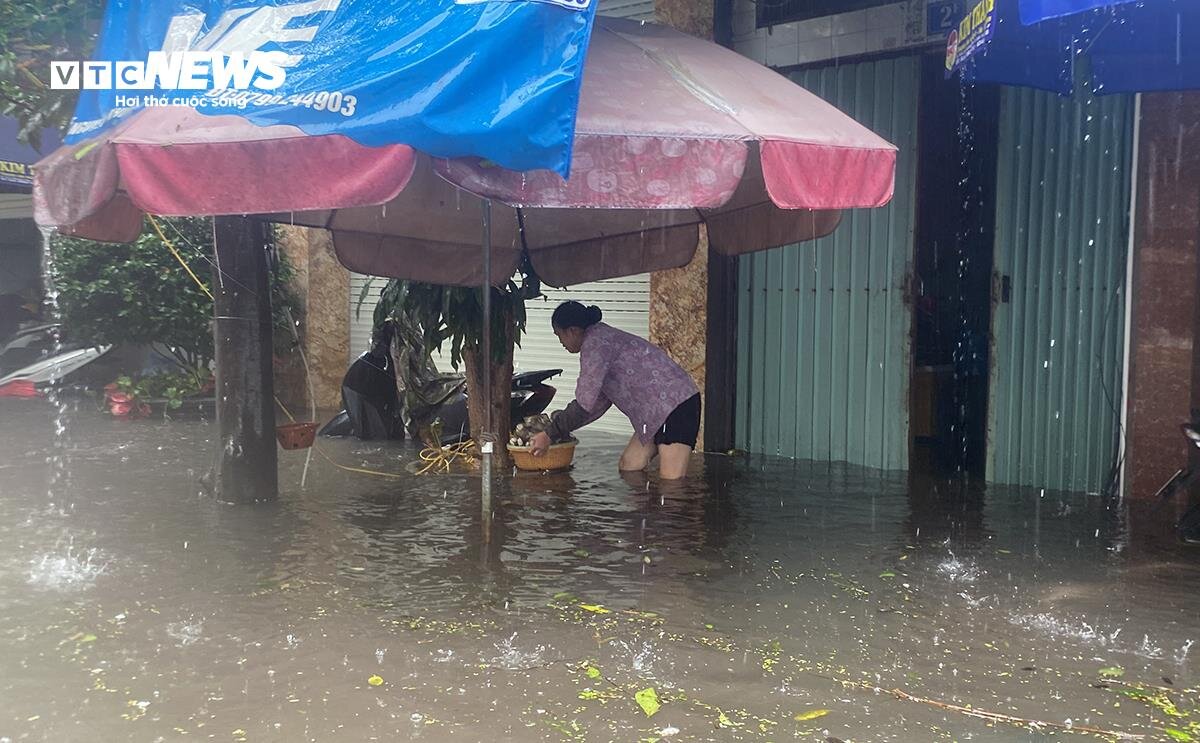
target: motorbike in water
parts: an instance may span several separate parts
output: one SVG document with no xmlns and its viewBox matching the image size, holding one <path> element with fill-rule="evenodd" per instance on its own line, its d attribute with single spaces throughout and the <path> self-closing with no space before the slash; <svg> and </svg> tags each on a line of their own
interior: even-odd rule
<svg viewBox="0 0 1200 743">
<path fill-rule="evenodd" d="M 422 429 L 434 421 L 440 422 L 440 444 L 444 446 L 465 441 L 470 435 L 465 375 L 439 373 L 414 336 L 389 323 L 375 333 L 371 349 L 356 359 L 343 378 L 342 389 L 343 409 L 318 431 L 321 436 L 354 436 L 363 440 L 419 438 Z M 514 374 L 510 391 L 512 421 L 516 422 L 543 412 L 554 398 L 557 390 L 546 382 L 563 372 L 560 368 Z"/>
<path fill-rule="evenodd" d="M 1169 500 L 1178 492 L 1187 492 L 1200 478 L 1200 467 L 1190 467 L 1178 470 L 1175 474 L 1157 493 L 1158 498 L 1164 501 Z M 1176 531 L 1181 541 L 1189 544 L 1200 545 L 1200 502 L 1196 502 L 1187 509 L 1176 525 Z M 1190 444 L 1200 449 L 1200 425 L 1191 423 L 1181 425 L 1181 431 Z"/>
<path fill-rule="evenodd" d="M 32 323 L 19 328 L 8 337 L 0 340 L 0 395 L 19 392 L 25 397 L 38 386 L 59 382 L 104 355 L 110 350 L 110 346 L 88 347 L 58 344 L 56 336 L 58 326 L 51 323 Z"/>
</svg>

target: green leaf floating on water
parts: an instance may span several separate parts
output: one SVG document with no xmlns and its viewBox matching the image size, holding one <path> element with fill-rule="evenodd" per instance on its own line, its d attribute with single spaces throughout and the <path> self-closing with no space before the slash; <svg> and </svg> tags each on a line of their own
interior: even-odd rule
<svg viewBox="0 0 1200 743">
<path fill-rule="evenodd" d="M 384 679 L 377 675 L 373 675 L 368 678 L 368 684 L 376 687 L 381 685 L 384 683 Z"/>
<path fill-rule="evenodd" d="M 652 717 L 661 707 L 660 701 L 654 688 L 646 688 L 636 693 L 635 698 L 639 706 L 648 717 Z"/>
<path fill-rule="evenodd" d="M 1176 741 L 1192 742 L 1196 739 L 1194 737 L 1185 731 L 1174 728 L 1165 728 L 1164 731 L 1169 738 Z"/>
<path fill-rule="evenodd" d="M 879 578 L 895 578 L 895 573 L 891 571 L 885 571 L 880 574 Z"/>
<path fill-rule="evenodd" d="M 595 679 L 599 678 L 602 675 L 599 669 L 593 666 L 589 666 L 586 670 L 586 674 L 588 678 Z"/>
<path fill-rule="evenodd" d="M 794 715 L 794 720 L 799 721 L 806 721 L 815 719 L 826 716 L 831 712 L 827 709 L 814 709 Z"/>
<path fill-rule="evenodd" d="M 1124 669 L 1116 665 L 1104 668 L 1100 669 L 1099 675 L 1104 678 L 1118 678 L 1124 675 Z"/>
<path fill-rule="evenodd" d="M 612 613 L 611 610 L 597 604 L 583 604 L 579 604 L 579 608 L 597 614 L 607 614 Z"/>
<path fill-rule="evenodd" d="M 590 552 L 585 549 L 575 549 L 572 554 L 578 557 L 585 558 L 590 556 Z"/>
<path fill-rule="evenodd" d="M 97 641 L 97 635 L 89 633 L 83 636 L 79 641 L 79 643 L 89 643 Z"/>
<path fill-rule="evenodd" d="M 723 711 L 717 711 L 719 712 L 716 724 L 717 728 L 726 728 L 741 727 L 743 724 L 732 721 Z"/>
</svg>

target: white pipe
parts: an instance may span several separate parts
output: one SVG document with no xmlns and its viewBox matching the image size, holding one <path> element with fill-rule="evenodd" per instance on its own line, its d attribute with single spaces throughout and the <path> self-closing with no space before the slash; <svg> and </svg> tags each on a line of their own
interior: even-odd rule
<svg viewBox="0 0 1200 743">
<path fill-rule="evenodd" d="M 1131 356 L 1131 340 L 1132 312 L 1134 296 L 1133 278 L 1134 266 L 1134 252 L 1136 247 L 1138 184 L 1138 174 L 1140 147 L 1140 128 L 1142 93 L 1136 93 L 1135 100 L 1131 170 L 1130 176 L 1131 182 L 1129 216 L 1129 228 L 1125 284 L 1125 298 L 1123 376 L 1121 391 L 1121 415 L 1118 460 L 1121 464 L 1119 475 L 1118 498 L 1122 501 L 1125 494 L 1128 465 L 1128 415 Z"/>
<path fill-rule="evenodd" d="M 303 345 L 297 331 L 294 319 L 288 307 L 283 307 L 286 317 L 305 371 L 305 377 L 309 394 L 310 408 L 310 421 L 317 423 L 315 399 L 315 393 L 313 385 L 311 372 L 303 349 Z M 316 446 L 314 441 L 314 445 L 308 448 L 302 473 L 301 488 L 305 489 L 307 474 L 311 460 L 312 449 Z"/>
</svg>

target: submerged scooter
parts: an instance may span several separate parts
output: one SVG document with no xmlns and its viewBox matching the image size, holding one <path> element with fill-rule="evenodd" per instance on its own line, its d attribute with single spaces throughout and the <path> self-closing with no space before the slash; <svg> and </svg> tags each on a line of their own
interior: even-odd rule
<svg viewBox="0 0 1200 743">
<path fill-rule="evenodd" d="M 1178 469 L 1172 478 L 1158 491 L 1157 496 L 1163 501 L 1171 499 L 1175 494 L 1181 491 L 1186 492 L 1200 477 L 1200 469 L 1194 468 Z M 1200 544 L 1200 501 L 1190 507 L 1179 520 L 1176 527 L 1179 538 L 1188 544 Z M 1181 425 L 1182 433 L 1194 447 L 1200 448 L 1200 426 L 1190 423 Z"/>
<path fill-rule="evenodd" d="M 59 382 L 102 356 L 110 350 L 110 346 L 82 347 L 58 344 L 56 336 L 59 326 L 49 323 L 33 323 L 21 327 L 8 337 L 0 340 L 0 389 L 17 382 L 33 385 L 44 385 Z"/>
<path fill-rule="evenodd" d="M 361 439 L 401 439 L 408 435 L 418 439 L 421 428 L 436 420 L 440 422 L 442 446 L 465 441 L 469 436 L 468 410 L 465 375 L 438 373 L 428 356 L 418 351 L 419 341 L 389 322 L 376 332 L 370 350 L 360 356 L 347 371 L 342 384 L 343 410 L 318 431 L 321 436 L 354 436 Z M 514 374 L 511 388 L 511 413 L 513 422 L 543 412 L 555 396 L 557 390 L 545 382 L 562 373 L 561 368 Z M 396 333 L 402 332 L 401 359 L 399 365 L 393 358 L 391 350 Z M 397 366 L 401 369 L 397 382 Z"/>
</svg>

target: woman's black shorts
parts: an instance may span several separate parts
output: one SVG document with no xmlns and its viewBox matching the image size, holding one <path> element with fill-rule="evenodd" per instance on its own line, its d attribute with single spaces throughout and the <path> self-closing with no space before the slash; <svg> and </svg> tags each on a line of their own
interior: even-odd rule
<svg viewBox="0 0 1200 743">
<path fill-rule="evenodd" d="M 667 418 L 662 428 L 655 433 L 654 441 L 655 445 L 685 444 L 694 449 L 696 445 L 700 427 L 701 413 L 701 395 L 697 393 L 677 406 Z"/>
</svg>

